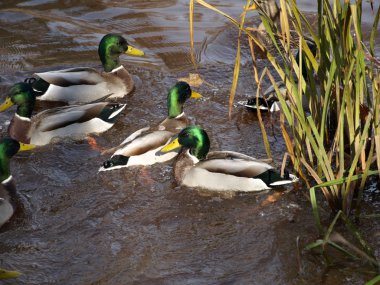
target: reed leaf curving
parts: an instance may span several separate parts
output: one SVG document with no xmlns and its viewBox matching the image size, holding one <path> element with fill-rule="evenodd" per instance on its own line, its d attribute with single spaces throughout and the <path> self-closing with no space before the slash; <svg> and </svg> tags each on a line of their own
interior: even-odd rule
<svg viewBox="0 0 380 285">
<path fill-rule="evenodd" d="M 299 10 L 295 0 L 280 0 L 280 23 L 276 26 L 266 13 L 261 13 L 261 19 L 272 45 L 270 49 L 263 45 L 252 30 L 244 25 L 248 7 L 256 1 L 248 0 L 240 21 L 202 0 L 191 0 L 223 15 L 239 28 L 238 47 L 229 104 L 231 109 L 236 90 L 240 63 L 240 38 L 243 32 L 248 36 L 250 45 L 261 50 L 273 67 L 264 71 L 275 88 L 286 124 L 281 127 L 291 159 L 295 168 L 305 180 L 308 185 L 316 185 L 310 189 L 315 217 L 319 227 L 318 207 L 315 191 L 320 188 L 331 209 L 335 212 L 341 211 L 348 216 L 354 207 L 358 210 L 366 183 L 371 176 L 379 176 L 380 156 L 380 87 L 379 62 L 376 58 L 375 43 L 380 15 L 380 7 L 378 7 L 370 36 L 366 44 L 363 36 L 361 20 L 363 2 L 318 0 L 318 22 L 316 31 L 303 13 Z M 285 98 L 280 92 L 274 79 L 275 75 L 279 76 L 286 85 L 289 98 Z M 255 79 L 259 91 L 262 78 L 259 79 L 257 68 L 254 64 Z M 264 129 L 263 136 L 268 155 L 270 151 L 266 133 Z M 312 52 L 309 42 L 314 42 L 316 52 Z M 299 56 L 295 57 L 295 49 L 299 50 Z M 260 8 L 260 2 L 255 3 Z"/>
</svg>

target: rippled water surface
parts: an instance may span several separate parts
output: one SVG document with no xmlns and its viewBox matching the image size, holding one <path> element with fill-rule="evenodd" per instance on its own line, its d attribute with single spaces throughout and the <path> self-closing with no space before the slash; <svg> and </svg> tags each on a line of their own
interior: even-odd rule
<svg viewBox="0 0 380 285">
<path fill-rule="evenodd" d="M 308 191 L 300 186 L 257 194 L 240 194 L 233 197 L 206 193 L 177 186 L 174 180 L 170 163 L 141 168 L 123 169 L 98 174 L 97 169 L 107 157 L 92 149 L 86 141 L 63 141 L 14 158 L 11 166 L 23 206 L 12 220 L 0 230 L 0 267 L 20 270 L 24 274 L 17 280 L 3 281 L 3 284 L 87 284 L 339 284 L 362 284 L 374 274 L 358 266 L 325 265 L 321 257 L 302 252 L 298 260 L 297 237 L 300 237 L 300 248 L 317 237 L 309 204 L 303 194 Z M 192 67 L 189 52 L 188 0 L 116 1 L 72 1 L 42 0 L 20 1 L 1 0 L 0 5 L 0 88 L 2 99 L 10 85 L 40 71 L 77 66 L 100 67 L 97 56 L 97 44 L 104 34 L 111 32 L 125 35 L 130 43 L 147 52 L 144 58 L 122 57 L 123 64 L 134 76 L 137 87 L 132 96 L 124 99 L 128 105 L 121 118 L 112 129 L 96 138 L 100 148 L 109 148 L 118 144 L 130 133 L 146 125 L 159 123 L 166 115 L 166 94 L 177 78 L 187 76 L 190 72 L 198 72 L 209 83 L 195 89 L 203 94 L 206 99 L 188 102 L 185 108 L 193 123 L 203 126 L 211 137 L 213 149 L 235 150 L 260 158 L 266 158 L 256 114 L 235 108 L 229 121 L 227 106 L 235 57 L 236 31 L 226 20 L 217 14 L 199 6 L 195 10 L 195 30 L 196 52 L 200 65 L 197 71 Z M 242 67 L 237 100 L 252 95 L 255 89 L 247 48 L 243 47 Z M 275 165 L 280 166 L 285 148 L 276 126 L 269 136 L 275 158 Z M 211 2 L 237 18 L 242 11 L 244 1 L 215 1 Z M 363 224 L 371 234 L 368 238 L 373 246 L 379 246 L 379 224 Z M 13 109 L 0 114 L 1 132 L 5 137 L 7 122 L 13 114 Z M 312 12 L 315 8 L 308 0 L 298 1 L 305 10 Z M 379 206 L 378 190 L 374 189 L 371 197 L 372 205 Z M 258 15 L 252 14 L 252 22 L 259 23 Z M 265 115 L 264 119 L 270 130 L 271 120 Z M 258 67 L 266 66 L 265 61 L 259 59 Z M 373 16 L 368 9 L 367 19 Z"/>
</svg>

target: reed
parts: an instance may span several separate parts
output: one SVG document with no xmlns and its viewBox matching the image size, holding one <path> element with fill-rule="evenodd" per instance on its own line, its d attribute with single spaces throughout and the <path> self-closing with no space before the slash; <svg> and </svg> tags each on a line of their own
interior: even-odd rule
<svg viewBox="0 0 380 285">
<path fill-rule="evenodd" d="M 341 219 L 348 221 L 347 216 L 360 214 L 360 205 L 366 184 L 371 176 L 378 177 L 380 166 L 380 65 L 375 55 L 375 41 L 380 15 L 380 5 L 375 12 L 375 18 L 369 40 L 365 43 L 362 30 L 362 6 L 367 3 L 336 0 L 318 0 L 318 20 L 317 27 L 313 27 L 305 16 L 298 8 L 295 0 L 280 0 L 280 20 L 278 25 L 274 25 L 272 19 L 264 13 L 259 13 L 271 43 L 271 49 L 263 45 L 253 29 L 244 25 L 247 9 L 255 1 L 247 0 L 244 10 L 239 21 L 202 0 L 190 0 L 192 10 L 195 2 L 225 16 L 238 28 L 239 40 L 230 98 L 229 112 L 231 113 L 239 75 L 240 57 L 240 37 L 246 35 L 249 40 L 253 61 L 255 63 L 255 49 L 260 49 L 272 66 L 261 73 L 253 63 L 254 77 L 259 93 L 262 78 L 267 76 L 275 88 L 281 107 L 281 131 L 286 144 L 288 153 L 295 169 L 303 179 L 308 187 L 314 216 L 320 232 L 329 237 L 332 230 L 323 228 L 320 217 L 317 191 L 321 191 L 331 210 Z M 289 99 L 283 96 L 276 85 L 275 75 L 279 76 L 286 85 Z M 268 156 L 270 156 L 270 147 L 265 129 L 258 111 Z M 325 238 L 319 244 L 331 243 L 330 238 Z M 294 49 L 298 49 L 300 56 L 295 56 Z M 193 35 L 192 22 L 189 29 Z M 257 5 L 260 10 L 260 0 Z"/>
</svg>

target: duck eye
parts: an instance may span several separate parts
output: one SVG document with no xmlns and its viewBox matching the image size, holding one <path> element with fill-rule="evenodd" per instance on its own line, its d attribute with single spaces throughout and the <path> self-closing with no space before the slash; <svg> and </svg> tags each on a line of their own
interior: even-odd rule
<svg viewBox="0 0 380 285">
<path fill-rule="evenodd" d="M 187 132 L 185 132 L 184 135 L 184 137 L 189 137 L 191 135 Z"/>
</svg>

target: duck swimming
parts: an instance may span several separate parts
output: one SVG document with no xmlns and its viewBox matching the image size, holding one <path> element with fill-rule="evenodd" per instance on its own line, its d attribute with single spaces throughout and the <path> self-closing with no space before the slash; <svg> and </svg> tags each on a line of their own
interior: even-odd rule
<svg viewBox="0 0 380 285">
<path fill-rule="evenodd" d="M 182 147 L 182 151 L 177 158 L 174 167 L 175 179 L 179 184 L 190 187 L 197 187 L 212 191 L 226 191 L 249 192 L 265 190 L 276 186 L 280 186 L 294 182 L 299 179 L 295 176 L 286 172 L 283 177 L 270 165 L 254 158 L 240 153 L 229 151 L 217 151 L 209 153 L 210 143 L 209 137 L 204 129 L 194 126 L 189 126 L 184 129 L 168 144 L 160 150 L 160 154 Z"/>
<path fill-rule="evenodd" d="M 10 172 L 10 160 L 18 151 L 22 151 L 27 150 L 34 148 L 34 145 L 28 145 L 20 143 L 13 139 L 9 138 L 2 138 L 0 141 L 0 179 L 1 183 L 0 188 L 0 227 L 10 219 L 13 215 L 15 211 L 16 207 L 16 189 L 14 180 Z"/>
<path fill-rule="evenodd" d="M 161 122 L 158 126 L 153 128 L 147 127 L 136 131 L 123 141 L 109 160 L 105 161 L 99 171 L 111 170 L 134 165 L 150 165 L 167 161 L 175 157 L 178 153 L 177 151 L 169 152 L 164 155 L 157 155 L 157 151 L 161 149 L 170 139 L 173 135 L 188 125 L 188 120 L 183 110 L 184 103 L 190 98 L 202 98 L 201 94 L 193 91 L 188 83 L 179 81 L 170 89 L 167 98 L 167 102 L 168 114 L 165 120 Z"/>
<path fill-rule="evenodd" d="M 60 138 L 76 136 L 105 132 L 113 126 L 120 114 L 126 105 L 122 104 L 103 102 L 88 104 L 60 107 L 46 110 L 32 116 L 35 102 L 35 95 L 30 84 L 21 82 L 14 85 L 10 90 L 5 102 L 0 105 L 0 112 L 5 111 L 13 105 L 17 105 L 17 110 L 8 128 L 8 132 L 11 137 L 21 142 L 40 146 L 50 143 L 53 138 Z"/>
<path fill-rule="evenodd" d="M 31 83 L 38 100 L 55 101 L 65 102 L 70 104 L 77 103 L 86 103 L 93 102 L 107 98 L 120 98 L 130 93 L 134 88 L 134 82 L 129 72 L 119 63 L 119 56 L 123 54 L 141 56 L 145 53 L 137 49 L 128 44 L 127 40 L 120 35 L 114 34 L 107 34 L 101 40 L 98 48 L 98 52 L 104 71 L 100 72 L 93 68 L 83 67 L 72 68 L 61 70 L 36 73 L 39 79 L 31 78 L 26 79 L 26 83 Z"/>
<path fill-rule="evenodd" d="M 238 104 L 244 106 L 249 109 L 254 109 L 255 111 L 258 107 L 261 110 L 273 112 L 280 111 L 281 109 L 281 105 L 274 86 L 270 85 L 263 93 L 263 95 L 258 97 L 258 106 L 256 103 L 256 96 L 250 96 L 247 100 L 239 101 Z M 314 75 L 313 71 L 307 64 L 308 60 L 304 53 L 302 55 L 302 76 L 305 81 L 309 82 Z M 288 104 L 290 95 L 287 88 L 286 84 L 282 81 L 277 81 L 276 85 L 279 91 L 284 98 Z M 314 57 L 317 55 L 317 46 L 311 42 L 307 42 L 307 44 L 312 53 Z M 309 110 L 307 97 L 304 94 L 303 107 L 305 110 Z M 300 53 L 298 49 L 295 59 L 298 63 L 300 59 Z M 295 79 L 296 83 L 298 82 L 296 77 Z M 318 82 L 317 78 L 314 79 Z M 306 93 L 308 90 L 306 88 Z"/>
</svg>

